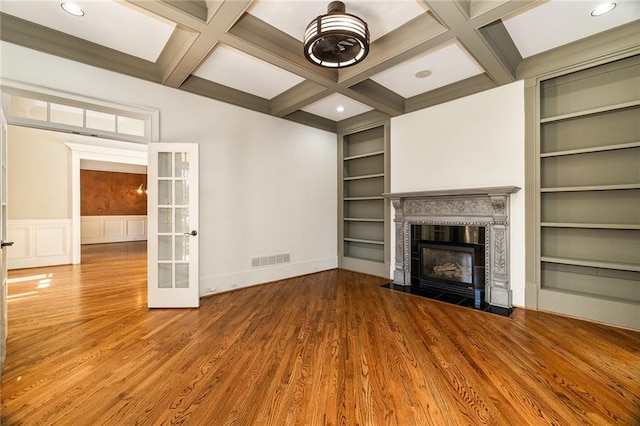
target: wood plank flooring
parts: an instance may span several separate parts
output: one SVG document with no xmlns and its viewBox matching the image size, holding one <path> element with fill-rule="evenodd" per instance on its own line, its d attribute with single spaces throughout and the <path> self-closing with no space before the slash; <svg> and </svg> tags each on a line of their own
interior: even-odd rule
<svg viewBox="0 0 640 426">
<path fill-rule="evenodd" d="M 83 265 L 11 271 L 8 352 L 2 376 L 2 425 L 144 425 L 167 424 L 210 425 L 528 425 L 640 424 L 640 333 L 523 309 L 518 309 L 510 318 L 474 311 L 382 288 L 384 280 L 338 269 L 204 298 L 198 310 L 147 310 L 146 305 L 146 263 L 144 242 L 83 247 Z"/>
</svg>

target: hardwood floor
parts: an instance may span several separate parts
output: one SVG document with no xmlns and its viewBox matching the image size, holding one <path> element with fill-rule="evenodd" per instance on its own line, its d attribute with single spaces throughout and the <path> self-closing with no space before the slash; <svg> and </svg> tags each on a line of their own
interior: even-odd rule
<svg viewBox="0 0 640 426">
<path fill-rule="evenodd" d="M 145 244 L 127 243 L 83 247 L 83 265 L 11 271 L 8 352 L 2 376 L 2 425 L 121 425 L 146 424 L 236 425 L 435 425 L 478 424 L 517 425 L 640 424 L 640 333 L 518 308 L 509 319 L 381 288 L 384 280 L 351 272 L 334 270 L 203 298 L 200 309 L 180 310 L 147 310 Z"/>
</svg>

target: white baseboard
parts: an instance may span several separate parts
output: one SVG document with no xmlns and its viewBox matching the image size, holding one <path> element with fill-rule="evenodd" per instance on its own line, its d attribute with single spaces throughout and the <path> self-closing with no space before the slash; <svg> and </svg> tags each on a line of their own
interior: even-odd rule
<svg viewBox="0 0 640 426">
<path fill-rule="evenodd" d="M 71 219 L 38 219 L 34 220 L 7 220 L 8 240 L 14 242 L 13 246 L 8 248 L 7 259 L 8 269 L 19 269 L 72 263 L 71 248 Z"/>
<path fill-rule="evenodd" d="M 296 262 L 269 267 L 259 268 L 231 274 L 227 274 L 207 277 L 200 277 L 199 283 L 200 297 L 213 294 L 280 280 L 308 274 L 337 268 L 338 262 L 337 257 L 328 257 L 330 258 L 319 259 L 302 262 Z"/>
<path fill-rule="evenodd" d="M 121 215 L 117 216 L 81 216 L 81 244 L 92 244 L 121 242 L 140 241 L 147 240 L 147 216 L 141 215 Z"/>
</svg>

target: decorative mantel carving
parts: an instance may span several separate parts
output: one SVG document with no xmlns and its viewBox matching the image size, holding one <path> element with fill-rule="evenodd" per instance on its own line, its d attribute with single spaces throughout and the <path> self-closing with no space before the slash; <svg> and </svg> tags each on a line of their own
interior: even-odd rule
<svg viewBox="0 0 640 426">
<path fill-rule="evenodd" d="M 509 277 L 509 204 L 510 194 L 516 192 L 521 188 L 512 186 L 496 187 L 393 193 L 383 194 L 390 199 L 395 210 L 394 224 L 396 237 L 394 283 L 402 285 L 411 285 L 410 252 L 411 226 L 421 224 L 470 226 L 485 226 L 486 268 L 486 302 L 492 305 L 510 308 L 512 307 Z"/>
</svg>

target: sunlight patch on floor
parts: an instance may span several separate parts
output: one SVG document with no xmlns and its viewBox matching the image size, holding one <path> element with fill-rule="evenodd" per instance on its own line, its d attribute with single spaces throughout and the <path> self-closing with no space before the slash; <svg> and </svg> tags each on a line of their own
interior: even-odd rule
<svg viewBox="0 0 640 426">
<path fill-rule="evenodd" d="M 7 301 L 10 302 L 20 299 L 38 294 L 37 291 L 30 291 L 32 292 L 18 293 L 20 294 L 11 295 L 7 296 Z"/>
<path fill-rule="evenodd" d="M 13 278 L 8 279 L 7 282 L 9 284 L 25 282 L 31 281 L 42 280 L 47 278 L 51 278 L 53 276 L 53 272 L 48 274 L 42 274 L 30 276 Z"/>
<path fill-rule="evenodd" d="M 21 283 L 21 284 L 33 282 L 37 283 L 35 290 L 37 291 L 28 291 L 20 293 L 12 294 L 7 296 L 7 301 L 10 302 L 26 298 L 32 296 L 37 295 L 39 290 L 49 288 L 52 282 L 53 273 L 46 274 L 41 274 L 23 277 L 11 278 L 7 280 L 7 284 L 16 284 Z"/>
</svg>

